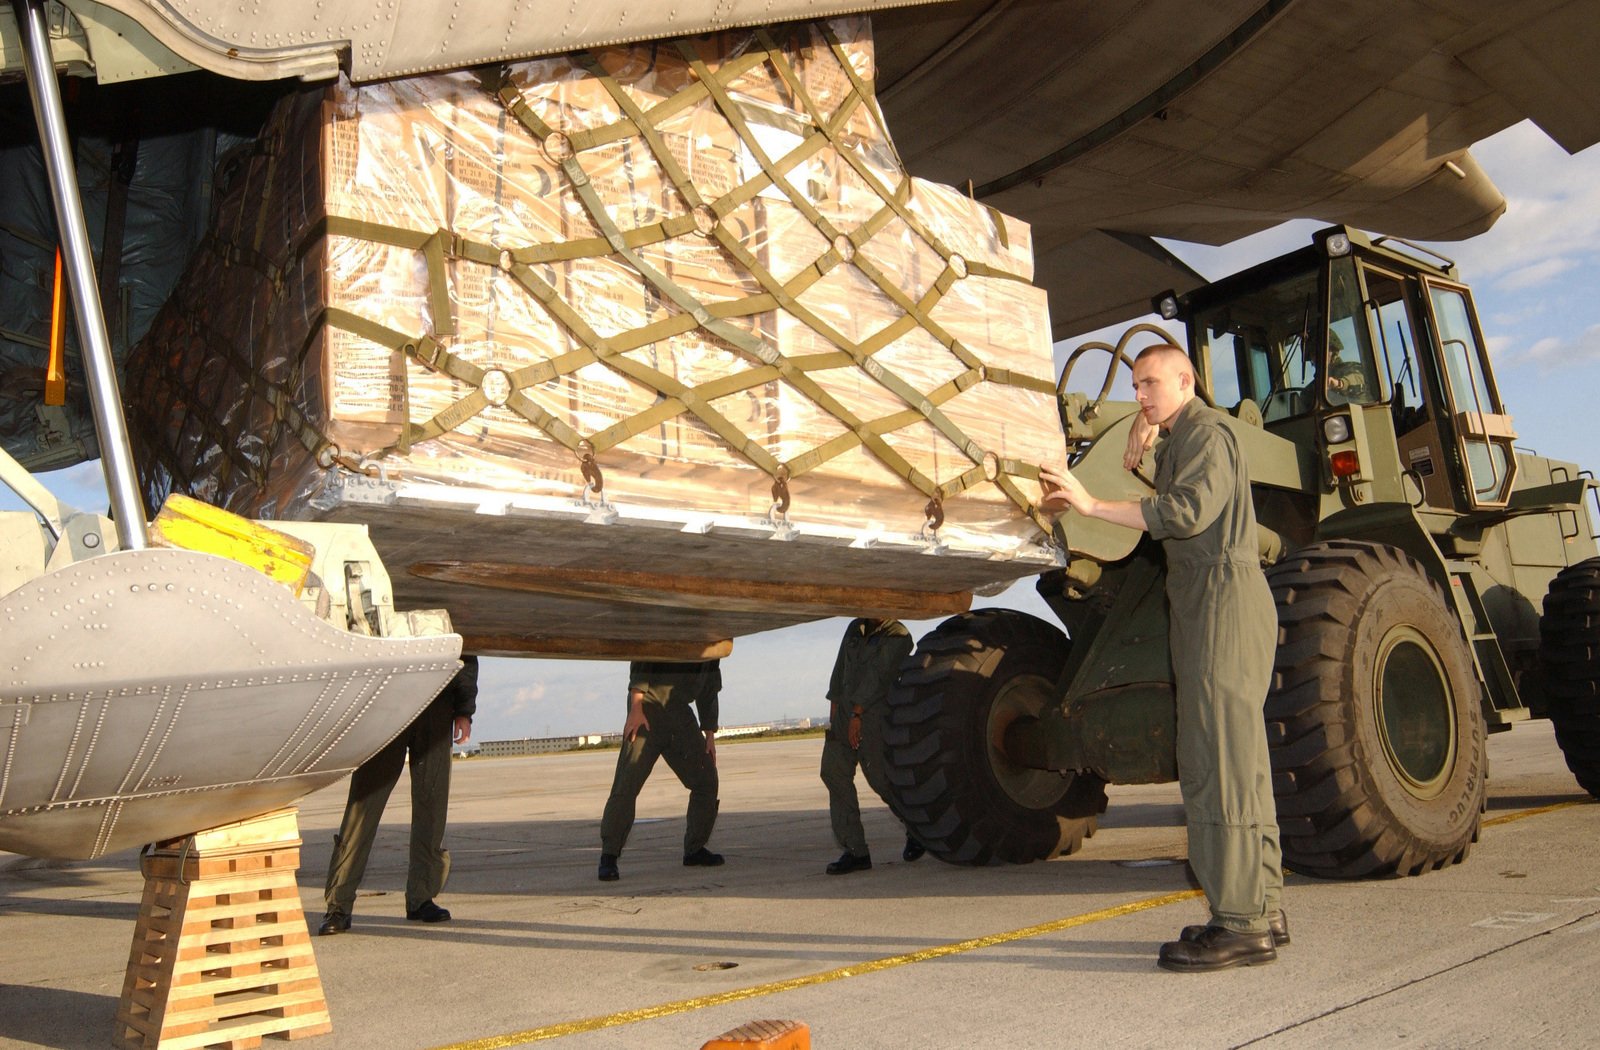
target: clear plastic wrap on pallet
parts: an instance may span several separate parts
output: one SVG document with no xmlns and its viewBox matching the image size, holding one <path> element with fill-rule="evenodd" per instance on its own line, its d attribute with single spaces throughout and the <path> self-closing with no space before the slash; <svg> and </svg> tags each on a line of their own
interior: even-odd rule
<svg viewBox="0 0 1600 1050">
<path fill-rule="evenodd" d="M 787 479 L 792 524 L 917 534 L 937 506 L 945 533 L 996 551 L 1041 539 L 1030 465 L 1061 456 L 1045 295 L 1033 286 L 1028 226 L 903 171 L 870 92 L 875 60 L 865 18 L 843 19 L 632 45 L 445 74 L 303 92 L 279 106 L 256 153 L 226 172 L 214 227 L 179 291 L 130 366 L 150 498 L 176 487 L 253 517 L 313 517 L 325 511 L 338 472 L 382 470 L 389 479 L 572 499 L 585 492 L 584 455 L 603 471 L 605 499 L 621 505 L 680 507 L 711 515 L 766 517 L 778 478 Z"/>
</svg>

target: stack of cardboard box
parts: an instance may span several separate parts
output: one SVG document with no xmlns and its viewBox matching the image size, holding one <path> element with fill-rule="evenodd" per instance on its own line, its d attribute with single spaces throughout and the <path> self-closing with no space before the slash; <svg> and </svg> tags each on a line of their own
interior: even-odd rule
<svg viewBox="0 0 1600 1050">
<path fill-rule="evenodd" d="M 154 327 L 132 372 L 161 410 L 138 428 L 159 462 L 148 487 L 180 487 L 257 517 L 314 515 L 329 472 L 354 462 L 381 463 L 388 477 L 571 498 L 585 487 L 573 437 L 594 443 L 610 500 L 728 515 L 765 515 L 776 464 L 797 464 L 790 518 L 849 528 L 914 532 L 923 525 L 927 492 L 988 462 L 1056 459 L 1061 453 L 1045 295 L 1033 286 L 1028 226 L 902 170 L 870 95 L 874 63 L 865 18 L 840 19 L 766 33 L 737 31 L 358 86 L 343 82 L 320 97 L 287 99 L 239 181 L 225 190 L 218 224 L 169 315 Z M 1002 547 L 1039 536 L 1025 506 L 987 477 L 945 500 L 946 521 Z M 444 368 L 420 346 L 442 347 L 456 365 Z"/>
</svg>

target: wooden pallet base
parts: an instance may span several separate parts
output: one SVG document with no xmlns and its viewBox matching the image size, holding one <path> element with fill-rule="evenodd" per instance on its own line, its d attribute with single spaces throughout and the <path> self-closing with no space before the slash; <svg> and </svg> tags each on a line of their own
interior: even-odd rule
<svg viewBox="0 0 1600 1050">
<path fill-rule="evenodd" d="M 330 1032 L 331 1024 L 295 878 L 299 862 L 297 810 L 293 807 L 161 844 L 142 859 L 145 887 L 117 1014 L 117 1045 L 138 1050 L 189 1050 L 206 1046 L 242 1050 L 259 1046 L 263 1036 L 296 1039 Z"/>
</svg>

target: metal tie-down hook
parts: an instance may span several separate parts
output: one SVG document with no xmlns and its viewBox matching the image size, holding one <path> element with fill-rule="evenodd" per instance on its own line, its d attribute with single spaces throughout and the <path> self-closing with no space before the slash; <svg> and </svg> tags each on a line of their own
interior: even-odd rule
<svg viewBox="0 0 1600 1050">
<path fill-rule="evenodd" d="M 595 451 L 591 442 L 585 439 L 579 442 L 577 448 L 580 461 L 580 470 L 586 482 L 585 493 L 585 502 L 590 492 L 597 498 L 602 497 L 604 485 L 603 475 L 595 457 Z"/>
<path fill-rule="evenodd" d="M 775 523 L 785 521 L 791 502 L 791 498 L 787 483 L 790 477 L 789 468 L 785 465 L 779 465 L 774 475 L 774 479 L 771 489 L 773 504 L 768 513 L 768 518 Z"/>
<path fill-rule="evenodd" d="M 787 512 L 791 504 L 791 496 L 787 485 L 791 475 L 788 465 L 779 465 L 774 474 L 774 479 L 771 489 L 773 501 L 767 516 L 769 521 L 774 525 L 775 531 L 772 538 L 786 541 L 795 539 L 798 535 L 797 530 L 788 522 Z"/>
<path fill-rule="evenodd" d="M 611 524 L 618 516 L 616 509 L 606 501 L 603 495 L 604 479 L 600 466 L 596 460 L 594 447 L 588 439 L 582 439 L 577 446 L 580 470 L 586 482 L 578 501 L 592 511 L 586 521 L 597 524 Z"/>
</svg>

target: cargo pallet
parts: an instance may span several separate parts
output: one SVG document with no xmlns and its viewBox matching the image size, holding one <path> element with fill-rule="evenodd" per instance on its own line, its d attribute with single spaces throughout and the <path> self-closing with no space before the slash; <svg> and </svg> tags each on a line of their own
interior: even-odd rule
<svg viewBox="0 0 1600 1050">
<path fill-rule="evenodd" d="M 264 1035 L 293 1039 L 328 1033 L 332 1028 L 296 881 L 300 855 L 296 808 L 292 807 L 160 844 L 141 859 L 145 887 L 117 1014 L 117 1045 L 140 1050 L 183 1050 L 221 1046 L 233 1050 L 258 1047 Z"/>
</svg>

